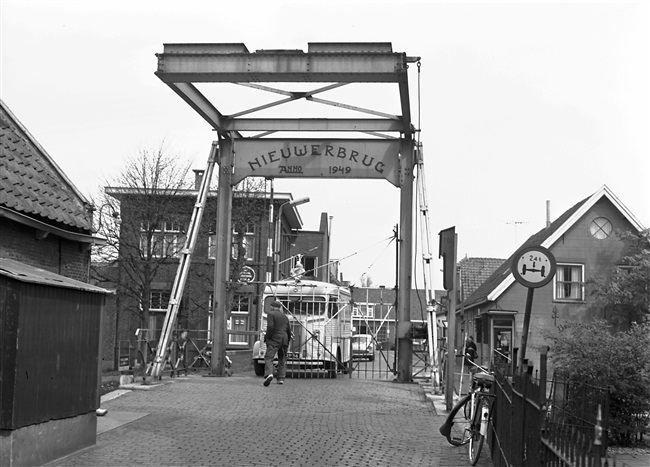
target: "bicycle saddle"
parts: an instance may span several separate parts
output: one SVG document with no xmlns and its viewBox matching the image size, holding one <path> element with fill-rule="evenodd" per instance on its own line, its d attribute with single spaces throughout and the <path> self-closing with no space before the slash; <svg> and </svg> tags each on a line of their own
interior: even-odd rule
<svg viewBox="0 0 650 467">
<path fill-rule="evenodd" d="M 490 388 L 495 379 L 493 375 L 485 373 L 476 373 L 473 378 L 475 383 L 480 386 L 487 388 Z"/>
</svg>

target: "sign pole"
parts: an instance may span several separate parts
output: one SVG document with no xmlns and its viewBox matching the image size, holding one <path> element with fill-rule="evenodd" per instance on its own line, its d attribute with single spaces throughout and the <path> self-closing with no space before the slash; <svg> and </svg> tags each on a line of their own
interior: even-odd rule
<svg viewBox="0 0 650 467">
<path fill-rule="evenodd" d="M 525 358 L 530 322 L 530 318 L 531 314 L 534 291 L 535 289 L 529 286 L 528 290 L 524 318 L 521 340 L 521 347 L 519 351 L 518 364 L 518 370 L 521 374 L 523 367 L 523 362 Z"/>
<path fill-rule="evenodd" d="M 516 281 L 528 288 L 521 339 L 521 348 L 520 348 L 517 361 L 518 365 L 518 373 L 522 373 L 527 345 L 534 290 L 536 288 L 543 287 L 551 281 L 556 271 L 556 260 L 553 254 L 547 249 L 541 246 L 529 246 L 521 249 L 514 255 L 511 265 L 511 271 Z"/>
<path fill-rule="evenodd" d="M 457 270 L 456 264 L 457 252 L 457 235 L 455 232 L 455 226 L 447 229 L 440 231 L 439 236 L 440 241 L 439 248 L 439 257 L 443 257 L 443 286 L 447 291 L 448 299 L 447 322 L 447 351 L 445 391 L 446 411 L 451 411 L 453 407 L 453 398 L 455 363 L 455 332 L 456 328 L 455 317 L 456 302 Z"/>
</svg>

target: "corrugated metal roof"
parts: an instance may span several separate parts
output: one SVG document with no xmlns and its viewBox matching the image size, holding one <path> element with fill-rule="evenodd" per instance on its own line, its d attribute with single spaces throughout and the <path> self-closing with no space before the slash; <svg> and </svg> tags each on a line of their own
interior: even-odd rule
<svg viewBox="0 0 650 467">
<path fill-rule="evenodd" d="M 0 274 L 20 281 L 58 287 L 68 288 L 97 293 L 110 294 L 115 292 L 101 288 L 42 269 L 38 268 L 13 260 L 4 258 L 0 258 Z"/>
<path fill-rule="evenodd" d="M 0 205 L 7 208 L 32 217 L 72 227 L 78 233 L 80 229 L 86 233 L 91 231 L 92 212 L 88 209 L 89 203 L 69 180 L 47 153 L 0 99 Z"/>
</svg>

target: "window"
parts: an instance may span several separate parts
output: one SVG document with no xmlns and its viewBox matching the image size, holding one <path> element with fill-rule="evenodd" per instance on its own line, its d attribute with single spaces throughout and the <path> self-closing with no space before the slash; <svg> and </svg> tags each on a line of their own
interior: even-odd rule
<svg viewBox="0 0 650 467">
<path fill-rule="evenodd" d="M 358 318 L 362 317 L 367 318 L 374 318 L 374 304 L 360 303 L 353 308 L 353 317 Z"/>
<path fill-rule="evenodd" d="M 150 302 L 149 306 L 150 310 L 155 311 L 166 311 L 167 310 L 171 294 L 170 292 L 166 291 L 151 291 L 150 294 Z"/>
<path fill-rule="evenodd" d="M 216 258 L 216 234 L 213 233 L 209 235 L 208 240 L 208 256 L 211 260 Z"/>
<path fill-rule="evenodd" d="M 318 266 L 317 257 L 303 256 L 302 261 L 305 271 L 305 277 L 316 277 L 316 271 Z"/>
<path fill-rule="evenodd" d="M 140 248 L 143 253 L 148 253 L 148 248 L 147 241 L 150 234 L 151 236 L 151 255 L 154 257 L 163 257 L 170 256 L 177 257 L 184 245 L 185 241 L 185 235 L 186 225 L 181 223 L 170 221 L 165 221 L 162 225 L 156 224 L 153 228 L 149 222 L 141 222 L 141 229 Z"/>
<path fill-rule="evenodd" d="M 593 220 L 590 225 L 590 232 L 593 237 L 600 240 L 608 238 L 611 234 L 613 229 L 611 222 L 607 219 L 603 217 L 598 217 Z"/>
<path fill-rule="evenodd" d="M 149 318 L 147 336 L 148 340 L 153 340 L 158 337 L 163 326 L 165 316 L 169 303 L 171 292 L 167 291 L 150 291 L 149 307 L 150 311 Z"/>
<path fill-rule="evenodd" d="M 255 225 L 250 223 L 249 223 L 244 226 L 244 230 L 243 235 L 241 239 L 241 246 L 244 250 L 243 254 L 246 260 L 254 260 L 255 244 Z M 237 253 L 238 249 L 237 239 L 238 231 L 233 229 L 232 236 L 232 258 L 237 258 L 238 257 Z"/>
<path fill-rule="evenodd" d="M 554 296 L 556 301 L 584 301 L 584 266 L 577 264 L 558 264 L 556 274 L 554 280 Z"/>
<path fill-rule="evenodd" d="M 250 295 L 244 295 L 236 294 L 233 299 L 233 303 L 231 309 L 231 315 L 228 324 L 228 329 L 232 331 L 247 331 L 250 307 Z M 228 343 L 234 345 L 248 345 L 248 337 L 244 334 L 228 334 L 229 338 Z"/>
<path fill-rule="evenodd" d="M 207 334 L 207 341 L 211 343 L 212 341 L 212 331 L 213 309 L 213 293 L 209 294 L 208 305 L 208 313 Z"/>
</svg>

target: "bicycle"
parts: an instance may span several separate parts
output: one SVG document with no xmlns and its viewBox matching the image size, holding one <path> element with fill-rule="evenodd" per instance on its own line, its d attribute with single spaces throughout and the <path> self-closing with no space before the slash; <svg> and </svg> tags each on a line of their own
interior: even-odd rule
<svg viewBox="0 0 650 467">
<path fill-rule="evenodd" d="M 156 348 L 152 346 L 147 336 L 149 330 L 138 328 L 136 331 L 137 344 L 136 357 L 134 363 L 134 378 L 142 378 L 144 384 L 147 382 L 147 376 L 151 374 L 154 361 Z"/>
<path fill-rule="evenodd" d="M 495 395 L 489 392 L 494 381 L 494 376 L 485 368 L 471 362 L 479 371 L 472 376 L 472 383 L 469 393 L 461 398 L 449 414 L 445 422 L 439 429 L 440 433 L 446 438 L 449 443 L 455 446 L 469 445 L 468 449 L 470 464 L 474 466 L 478 462 L 491 417 Z"/>
</svg>

